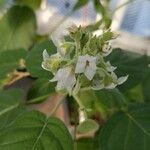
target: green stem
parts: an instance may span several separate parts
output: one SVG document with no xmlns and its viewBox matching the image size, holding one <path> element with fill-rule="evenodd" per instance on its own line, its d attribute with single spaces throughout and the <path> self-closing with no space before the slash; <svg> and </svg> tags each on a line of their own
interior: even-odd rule
<svg viewBox="0 0 150 150">
<path fill-rule="evenodd" d="M 86 117 L 87 119 L 87 116 L 85 108 L 81 101 L 78 97 L 77 95 L 73 95 L 74 99 L 75 99 L 79 106 L 79 111 L 83 111 L 85 119 Z"/>
<path fill-rule="evenodd" d="M 84 109 L 84 106 L 80 100 L 77 95 L 73 95 L 73 97 L 76 101 L 78 104 L 80 108 L 80 109 Z"/>
</svg>

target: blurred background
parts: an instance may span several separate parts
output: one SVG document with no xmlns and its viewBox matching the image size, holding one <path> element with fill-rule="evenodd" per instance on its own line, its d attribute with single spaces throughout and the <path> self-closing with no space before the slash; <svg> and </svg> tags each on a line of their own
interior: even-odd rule
<svg viewBox="0 0 150 150">
<path fill-rule="evenodd" d="M 106 2 L 105 0 L 101 0 L 101 3 L 107 3 L 104 5 L 108 5 L 107 10 L 108 8 L 110 12 L 110 16 L 112 20 L 112 23 L 110 27 L 113 31 L 116 31 L 120 35 L 118 39 L 114 42 L 114 47 L 119 47 L 133 51 L 136 51 L 140 53 L 149 53 L 150 49 L 149 43 L 150 33 L 150 1 L 148 0 L 110 0 Z M 56 32 L 59 34 L 58 32 L 63 32 L 63 29 L 69 24 L 86 25 L 96 22 L 101 16 L 101 14 L 98 14 L 94 9 L 94 7 L 92 1 L 89 1 L 84 7 L 72 14 L 66 19 L 65 17 L 70 13 L 77 0 L 43 0 L 40 11 L 37 11 L 38 25 L 38 33 L 40 34 L 51 33 L 57 24 L 61 24 L 61 25 Z M 64 23 L 62 23 L 63 18 L 65 18 L 65 19 Z"/>
<path fill-rule="evenodd" d="M 149 54 L 150 48 L 149 44 L 150 34 L 150 1 L 148 0 L 95 0 L 100 2 L 104 5 L 107 10 L 107 14 L 112 20 L 110 27 L 113 31 L 115 31 L 120 35 L 118 39 L 113 42 L 114 47 L 119 47 L 133 51 L 136 51 L 140 53 L 144 53 Z M 73 8 L 77 2 L 77 0 L 38 0 L 40 4 L 35 10 L 37 21 L 37 33 L 40 35 L 49 35 L 53 37 L 58 39 L 64 31 L 66 27 L 72 24 L 83 25 L 83 26 L 88 25 L 97 21 L 102 17 L 103 12 L 99 13 L 91 0 L 90 0 L 81 8 L 76 11 L 72 12 Z M 7 8 L 8 9 L 13 4 L 13 0 L 1 0 L 1 17 Z M 25 4 L 23 0 L 15 0 L 20 3 Z M 83 0 L 83 3 L 86 2 L 86 0 Z"/>
</svg>

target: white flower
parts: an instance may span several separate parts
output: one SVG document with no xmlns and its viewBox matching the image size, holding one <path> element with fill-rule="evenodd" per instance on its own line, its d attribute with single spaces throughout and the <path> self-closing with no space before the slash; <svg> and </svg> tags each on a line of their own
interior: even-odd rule
<svg viewBox="0 0 150 150">
<path fill-rule="evenodd" d="M 87 55 L 83 56 L 79 56 L 76 66 L 75 71 L 75 73 L 84 73 L 86 77 L 90 80 L 92 80 L 96 72 L 97 67 L 96 64 L 96 57 L 91 56 Z"/>
<path fill-rule="evenodd" d="M 43 57 L 42 68 L 49 71 L 55 72 L 58 68 L 61 61 L 61 57 L 59 53 L 54 54 L 50 56 L 49 55 L 46 50 L 46 48 L 43 52 Z"/>
<path fill-rule="evenodd" d="M 62 68 L 58 70 L 53 79 L 49 80 L 52 82 L 53 82 L 57 81 L 57 85 L 56 89 L 59 90 L 67 89 L 67 90 L 70 94 L 76 82 L 75 74 L 73 72 L 71 67 L 65 67 L 67 68 Z"/>
</svg>

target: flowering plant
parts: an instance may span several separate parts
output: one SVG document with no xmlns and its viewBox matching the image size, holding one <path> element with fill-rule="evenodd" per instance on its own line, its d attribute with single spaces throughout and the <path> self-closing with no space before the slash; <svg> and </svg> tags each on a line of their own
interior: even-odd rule
<svg viewBox="0 0 150 150">
<path fill-rule="evenodd" d="M 150 150 L 150 94 L 149 90 L 150 86 L 150 57 L 147 55 L 143 55 L 119 49 L 112 49 L 111 42 L 117 36 L 109 30 L 111 23 L 111 19 L 116 10 L 112 12 L 109 8 L 109 0 L 78 0 L 71 12 L 61 20 L 54 24 L 51 32 L 54 32 L 58 27 L 64 21 L 77 10 L 89 2 L 93 4 L 96 12 L 100 14 L 101 18 L 96 22 L 85 27 L 79 27 L 73 26 L 68 29 L 68 34 L 62 38 L 61 44 L 57 38 L 49 38 L 49 35 L 38 35 L 38 16 L 37 12 L 41 6 L 42 12 L 49 13 L 45 9 L 46 5 L 41 5 L 42 0 L 13 0 L 7 5 L 9 1 L 1 0 L 0 3 L 0 150 L 97 150 Z M 94 35 L 94 31 L 100 29 L 104 32 L 100 35 Z M 125 4 L 121 4 L 117 10 L 121 8 Z M 57 108 L 62 104 L 60 109 Z M 47 25 L 48 30 L 50 25 Z"/>
<path fill-rule="evenodd" d="M 112 89 L 121 84 L 127 80 L 128 76 L 118 77 L 114 72 L 116 67 L 112 66 L 109 61 L 105 62 L 105 56 L 109 55 L 111 52 L 110 40 L 111 40 L 115 37 L 113 33 L 109 30 L 104 32 L 103 34 L 98 36 L 94 35 L 86 30 L 85 28 L 73 26 L 69 28 L 69 35 L 68 39 L 63 42 L 57 53 L 50 56 L 45 49 L 43 52 L 43 58 L 42 67 L 46 70 L 53 72 L 54 78 L 49 81 L 52 82 L 57 81 L 56 91 L 65 90 L 71 95 L 77 94 L 79 90 L 87 89 L 98 90 L 105 88 L 106 89 Z"/>
</svg>

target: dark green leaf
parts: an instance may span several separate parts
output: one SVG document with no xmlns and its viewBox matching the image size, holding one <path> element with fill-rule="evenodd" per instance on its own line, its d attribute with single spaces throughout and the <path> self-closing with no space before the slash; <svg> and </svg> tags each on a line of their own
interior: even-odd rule
<svg viewBox="0 0 150 150">
<path fill-rule="evenodd" d="M 57 50 L 55 46 L 52 41 L 46 41 L 44 42 L 43 42 L 34 46 L 28 54 L 26 60 L 27 69 L 31 74 L 34 77 L 38 77 L 50 79 L 52 76 L 50 72 L 44 70 L 41 66 L 42 60 L 43 62 L 42 54 L 45 48 L 47 50 L 49 54 L 53 54 L 56 53 Z"/>
<path fill-rule="evenodd" d="M 119 87 L 122 91 L 126 91 L 141 83 L 142 83 L 143 79 L 144 79 L 146 74 L 147 74 L 149 68 L 148 67 L 148 57 L 144 55 L 145 56 L 141 55 L 138 54 L 125 51 L 116 49 L 114 49 L 112 53 L 107 57 L 107 60 L 111 62 L 111 64 L 117 67 L 117 68 L 116 72 L 118 76 L 122 76 L 129 75 L 129 77 L 127 81 Z"/>
<path fill-rule="evenodd" d="M 136 86 L 131 89 L 127 90 L 124 94 L 128 101 L 131 102 L 144 102 L 144 100 L 143 87 L 140 85 L 142 84 L 140 84 Z"/>
<path fill-rule="evenodd" d="M 2 91 L 0 93 L 0 116 L 8 112 L 9 111 L 10 111 L 18 107 L 21 101 L 22 95 L 21 91 L 19 90 L 12 89 L 14 90 Z"/>
<path fill-rule="evenodd" d="M 90 138 L 82 138 L 78 140 L 77 141 L 77 150 L 96 150 L 95 147 L 94 139 Z"/>
<path fill-rule="evenodd" d="M 99 132 L 97 135 L 97 138 L 98 146 L 97 150 L 135 150 L 133 149 L 140 150 L 149 150 L 150 146 L 150 105 L 148 104 L 135 104 L 130 106 L 128 111 L 126 112 L 120 112 L 112 116 L 111 118 L 103 127 Z"/>
<path fill-rule="evenodd" d="M 1 91 L 0 94 L 0 129 L 6 128 L 7 126 L 11 125 L 14 120 L 21 114 L 26 110 L 21 106 L 20 107 L 21 99 L 23 102 L 22 93 L 20 90 L 14 89 L 13 90 Z"/>
<path fill-rule="evenodd" d="M 27 112 L 29 113 L 25 113 L 16 119 L 16 120 L 11 126 L 4 129 L 0 132 L 0 149 L 7 150 L 57 150 L 73 150 L 73 142 L 70 134 L 65 126 L 61 121 L 56 118 L 46 118 L 42 113 L 36 112 Z"/>
<path fill-rule="evenodd" d="M 51 95 L 55 93 L 55 86 L 52 82 L 51 84 L 48 79 L 39 79 L 34 82 L 29 90 L 27 97 L 27 99 L 30 101 L 27 103 L 37 103 L 42 101 L 49 97 Z"/>
<path fill-rule="evenodd" d="M 144 100 L 148 102 L 150 102 L 150 70 L 149 72 L 145 78 L 142 84 L 143 90 Z"/>
<path fill-rule="evenodd" d="M 0 51 L 6 50 L 9 49 L 15 49 L 22 48 L 27 49 L 33 44 L 33 40 L 35 35 L 36 29 L 36 25 L 35 16 L 33 12 L 33 11 L 26 7 L 16 6 L 11 7 L 8 11 L 3 17 L 0 21 L 0 37 L 2 37 L 0 41 Z"/>
</svg>

